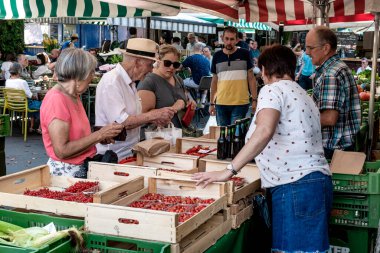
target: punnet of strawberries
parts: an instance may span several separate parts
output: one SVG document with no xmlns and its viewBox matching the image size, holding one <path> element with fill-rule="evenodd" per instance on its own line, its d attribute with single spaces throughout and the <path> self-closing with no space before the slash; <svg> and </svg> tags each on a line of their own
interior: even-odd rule
<svg viewBox="0 0 380 253">
<path fill-rule="evenodd" d="M 185 154 L 197 156 L 201 157 L 201 158 L 206 156 L 211 153 L 217 150 L 216 148 L 212 149 L 209 149 L 211 148 L 207 146 L 197 145 L 198 146 L 194 146 L 186 151 Z"/>
</svg>

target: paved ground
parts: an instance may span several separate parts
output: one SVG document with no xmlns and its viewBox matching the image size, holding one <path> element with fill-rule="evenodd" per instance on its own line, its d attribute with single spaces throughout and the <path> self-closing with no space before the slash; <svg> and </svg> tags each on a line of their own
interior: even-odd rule
<svg viewBox="0 0 380 253">
<path fill-rule="evenodd" d="M 7 174 L 13 173 L 41 165 L 46 164 L 48 158 L 46 154 L 41 135 L 33 134 L 28 134 L 27 142 L 24 142 L 23 137 L 20 130 L 14 127 L 14 132 L 12 137 L 6 137 L 5 142 L 5 148 L 6 164 Z"/>
</svg>

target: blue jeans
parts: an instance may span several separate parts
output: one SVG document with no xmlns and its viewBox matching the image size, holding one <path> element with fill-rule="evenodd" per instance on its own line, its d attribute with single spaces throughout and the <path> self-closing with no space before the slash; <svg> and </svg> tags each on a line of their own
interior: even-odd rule
<svg viewBox="0 0 380 253">
<path fill-rule="evenodd" d="M 272 237 L 273 235 L 272 249 L 285 252 L 324 252 L 329 249 L 328 228 L 331 208 L 333 191 L 331 177 L 319 172 L 312 172 L 295 182 L 271 188 L 268 189 L 271 196 L 272 210 Z"/>
<path fill-rule="evenodd" d="M 246 118 L 245 117 L 249 108 L 249 104 L 245 104 L 247 105 L 216 105 L 216 113 L 217 125 L 220 126 L 225 126 L 233 124 L 238 119 Z"/>
</svg>

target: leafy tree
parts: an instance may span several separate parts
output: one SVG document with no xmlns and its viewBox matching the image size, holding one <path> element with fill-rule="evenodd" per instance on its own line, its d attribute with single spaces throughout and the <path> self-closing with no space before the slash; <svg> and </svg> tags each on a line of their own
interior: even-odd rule
<svg viewBox="0 0 380 253">
<path fill-rule="evenodd" d="M 3 54 L 3 55 L 7 53 L 16 53 L 14 54 L 22 53 L 24 50 L 24 21 L 22 20 L 0 20 L 0 50 Z"/>
</svg>

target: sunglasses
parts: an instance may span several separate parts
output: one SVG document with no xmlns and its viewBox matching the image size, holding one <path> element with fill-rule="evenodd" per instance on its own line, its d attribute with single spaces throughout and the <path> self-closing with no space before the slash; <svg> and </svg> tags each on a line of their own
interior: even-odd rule
<svg viewBox="0 0 380 253">
<path fill-rule="evenodd" d="M 164 66 L 166 67 L 170 67 L 172 64 L 175 69 L 176 69 L 180 67 L 181 63 L 179 62 L 173 62 L 169 60 L 163 60 Z"/>
</svg>

